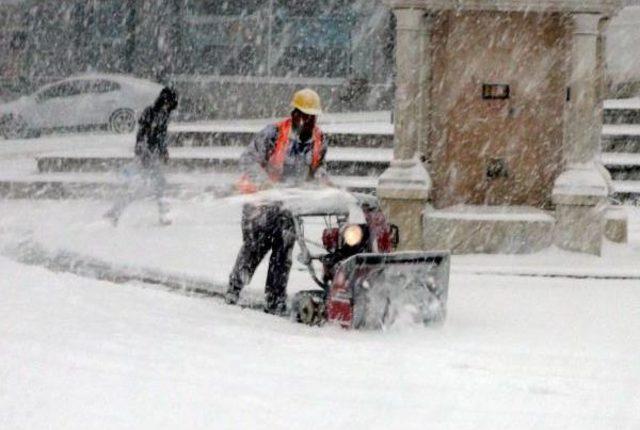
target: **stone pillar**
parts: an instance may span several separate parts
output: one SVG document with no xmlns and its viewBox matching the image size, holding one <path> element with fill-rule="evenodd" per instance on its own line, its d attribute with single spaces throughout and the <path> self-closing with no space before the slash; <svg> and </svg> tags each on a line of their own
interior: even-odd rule
<svg viewBox="0 0 640 430">
<path fill-rule="evenodd" d="M 598 38 L 596 56 L 597 54 L 596 79 L 597 91 L 596 95 L 597 99 L 597 111 L 595 115 L 594 125 L 597 129 L 598 133 L 598 166 L 604 178 L 607 183 L 609 194 L 613 194 L 613 181 L 610 173 L 603 165 L 599 156 L 602 150 L 601 133 L 604 121 L 604 101 L 608 92 L 606 88 L 606 39 L 605 37 L 609 23 L 609 17 L 604 17 L 599 21 L 598 28 L 599 34 Z"/>
<path fill-rule="evenodd" d="M 600 101 L 598 54 L 599 24 L 602 16 L 598 14 L 577 13 L 572 16 L 574 25 L 571 58 L 570 97 L 568 102 L 566 119 L 567 123 L 564 150 L 565 169 L 555 181 L 553 192 L 553 200 L 556 205 L 556 216 L 557 220 L 555 238 L 556 245 L 563 249 L 600 255 L 604 229 L 604 217 L 609 191 L 609 187 L 599 160 L 601 126 L 602 128 Z"/>
<path fill-rule="evenodd" d="M 420 104 L 425 102 L 428 92 L 421 87 L 424 70 L 431 63 L 424 60 L 425 45 L 419 42 L 422 36 L 425 43 L 430 39 L 430 20 L 425 18 L 425 10 L 413 8 L 399 8 L 394 10 L 397 20 L 396 54 L 396 83 L 394 157 L 389 168 L 380 176 L 377 189 L 377 193 L 384 211 L 392 223 L 398 225 L 400 232 L 400 250 L 422 249 L 423 245 L 422 234 L 423 230 L 422 219 L 431 187 L 431 180 L 428 173 L 420 161 L 415 157 L 420 135 Z"/>
<path fill-rule="evenodd" d="M 425 161 L 430 161 L 430 151 L 429 142 L 431 130 L 431 120 L 432 108 L 430 95 L 432 78 L 432 53 L 431 32 L 433 25 L 433 16 L 428 14 L 423 17 L 424 23 L 421 29 L 419 40 L 422 59 L 422 66 L 420 69 L 420 75 L 418 95 L 419 100 L 418 105 L 418 117 L 419 121 L 418 126 L 416 151 L 420 157 L 425 157 Z M 425 163 L 426 168 L 429 163 Z"/>
</svg>

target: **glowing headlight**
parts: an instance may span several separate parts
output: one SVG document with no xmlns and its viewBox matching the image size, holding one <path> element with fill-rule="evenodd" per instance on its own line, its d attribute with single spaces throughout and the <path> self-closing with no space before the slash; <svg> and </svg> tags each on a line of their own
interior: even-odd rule
<svg viewBox="0 0 640 430">
<path fill-rule="evenodd" d="M 343 237 L 344 241 L 347 245 L 352 247 L 358 245 L 362 241 L 363 237 L 363 232 L 362 228 L 358 225 L 350 225 L 345 228 L 343 233 Z"/>
</svg>

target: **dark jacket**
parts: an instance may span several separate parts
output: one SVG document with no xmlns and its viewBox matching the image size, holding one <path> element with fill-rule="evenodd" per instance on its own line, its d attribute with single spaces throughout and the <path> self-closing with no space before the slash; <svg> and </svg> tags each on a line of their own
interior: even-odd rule
<svg viewBox="0 0 640 430">
<path fill-rule="evenodd" d="M 172 89 L 164 88 L 153 105 L 146 108 L 142 113 L 139 119 L 139 127 L 136 138 L 135 153 L 136 157 L 141 160 L 143 165 L 147 165 L 151 162 L 161 160 L 165 162 L 168 160 L 167 137 L 167 131 L 168 123 L 171 112 L 177 105 L 177 95 Z"/>
</svg>

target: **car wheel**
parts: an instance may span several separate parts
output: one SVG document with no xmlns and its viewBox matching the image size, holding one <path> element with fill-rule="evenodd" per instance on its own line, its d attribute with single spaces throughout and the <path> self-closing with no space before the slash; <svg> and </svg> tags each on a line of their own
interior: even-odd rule
<svg viewBox="0 0 640 430">
<path fill-rule="evenodd" d="M 24 139 L 29 137 L 30 131 L 27 124 L 21 117 L 17 116 L 13 116 L 8 119 L 2 123 L 2 127 L 1 132 L 4 137 L 9 140 L 16 139 Z"/>
<path fill-rule="evenodd" d="M 115 133 L 120 134 L 133 132 L 136 124 L 134 112 L 129 109 L 119 109 L 112 114 L 109 121 L 110 130 Z"/>
</svg>

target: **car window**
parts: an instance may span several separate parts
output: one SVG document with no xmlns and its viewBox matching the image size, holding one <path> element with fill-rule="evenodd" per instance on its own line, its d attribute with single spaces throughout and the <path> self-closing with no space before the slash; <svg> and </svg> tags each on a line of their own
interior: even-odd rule
<svg viewBox="0 0 640 430">
<path fill-rule="evenodd" d="M 58 98 L 63 98 L 78 95 L 84 92 L 86 88 L 86 84 L 81 81 L 70 81 L 68 82 L 64 82 L 50 87 L 40 92 L 37 96 L 37 102 L 43 102 L 51 99 Z"/>
<path fill-rule="evenodd" d="M 118 91 L 120 89 L 120 85 L 116 82 L 105 80 L 97 80 L 91 82 L 89 88 L 89 92 L 96 93 L 106 93 L 114 91 Z"/>
</svg>

